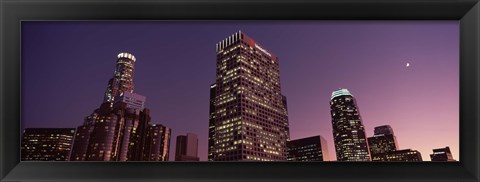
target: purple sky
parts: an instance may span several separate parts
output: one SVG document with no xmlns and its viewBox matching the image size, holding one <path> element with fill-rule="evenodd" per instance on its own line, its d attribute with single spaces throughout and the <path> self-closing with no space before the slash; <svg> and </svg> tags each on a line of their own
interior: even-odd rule
<svg viewBox="0 0 480 182">
<path fill-rule="evenodd" d="M 327 141 L 331 159 L 335 154 L 329 105 L 329 101 L 332 91 L 339 88 L 348 88 L 356 98 L 367 134 L 373 136 L 373 127 L 386 124 L 392 125 L 401 149 L 413 148 L 420 151 L 424 160 L 429 160 L 433 148 L 450 146 L 455 159 L 459 158 L 459 21 L 199 21 L 195 22 L 185 21 L 103 22 L 22 22 L 22 128 L 35 127 L 76 127 L 82 124 L 84 118 L 100 105 L 108 81 L 113 75 L 117 54 L 124 51 L 133 53 L 137 59 L 135 66 L 135 92 L 147 97 L 146 106 L 151 109 L 152 123 L 161 123 L 173 129 L 169 159 L 174 159 L 176 136 L 190 132 L 199 135 L 199 157 L 206 161 L 209 106 L 209 86 L 215 81 L 215 44 L 240 29 L 280 58 L 282 93 L 288 97 L 289 120 L 292 139 L 321 134 Z M 406 67 L 408 61 L 411 67 Z"/>
</svg>

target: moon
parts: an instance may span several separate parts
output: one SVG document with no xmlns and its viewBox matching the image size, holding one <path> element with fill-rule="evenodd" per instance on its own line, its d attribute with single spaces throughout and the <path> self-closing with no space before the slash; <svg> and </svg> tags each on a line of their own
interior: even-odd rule
<svg viewBox="0 0 480 182">
<path fill-rule="evenodd" d="M 407 62 L 406 65 L 407 68 L 410 67 L 410 63 Z"/>
</svg>

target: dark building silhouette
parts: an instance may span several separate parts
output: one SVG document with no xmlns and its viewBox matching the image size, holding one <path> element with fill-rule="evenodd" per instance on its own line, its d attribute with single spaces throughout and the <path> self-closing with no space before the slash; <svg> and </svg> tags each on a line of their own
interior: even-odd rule
<svg viewBox="0 0 480 182">
<path fill-rule="evenodd" d="M 268 161 L 285 161 L 287 157 L 286 141 L 289 137 L 287 113 L 283 101 L 280 82 L 279 63 L 278 57 L 273 54 L 244 33 L 239 31 L 216 44 L 217 61 L 216 66 L 215 98 L 213 102 L 214 106 L 214 118 L 215 136 L 213 144 L 213 155 L 211 159 L 215 161 L 236 161 L 245 160 Z"/>
<path fill-rule="evenodd" d="M 181 135 L 177 136 L 176 143 L 176 148 L 175 161 L 199 161 L 198 152 L 198 136 L 192 133 L 187 133 L 187 135 Z"/>
<path fill-rule="evenodd" d="M 330 104 L 332 121 L 334 142 L 336 151 L 337 161 L 370 161 L 370 158 L 368 146 L 364 128 L 356 101 L 352 94 L 346 89 L 339 89 L 332 93 Z"/>
<path fill-rule="evenodd" d="M 378 159 L 374 161 L 386 161 L 391 162 L 389 161 L 406 162 L 418 162 L 422 161 L 422 158 L 421 153 L 416 150 L 406 149 L 402 150 L 398 150 L 384 153 L 377 154 Z"/>
<path fill-rule="evenodd" d="M 154 124 L 155 125 L 150 125 L 149 128 L 147 135 L 145 146 L 144 145 L 145 150 L 142 152 L 144 157 L 143 161 L 167 161 L 169 160 L 169 156 L 171 137 L 171 129 L 162 125 Z"/>
<path fill-rule="evenodd" d="M 208 145 L 208 161 L 213 161 L 213 157 L 215 152 L 214 143 L 215 145 L 215 107 L 214 102 L 216 95 L 216 84 L 212 84 L 210 87 L 210 93 L 209 118 L 209 126 Z"/>
<path fill-rule="evenodd" d="M 394 135 L 393 130 L 389 125 L 383 125 L 385 126 L 381 126 L 375 127 L 374 132 L 374 136 L 368 138 L 369 149 L 371 155 L 372 161 L 379 161 L 384 158 L 382 158 L 382 153 L 392 152 L 398 150 L 398 146 L 396 138 Z"/>
<path fill-rule="evenodd" d="M 449 147 L 448 146 L 444 148 L 441 148 L 433 149 L 433 154 L 430 154 L 431 161 L 455 161 Z"/>
<path fill-rule="evenodd" d="M 288 156 L 287 161 L 328 161 L 329 159 L 327 144 L 325 139 L 319 135 L 315 136 L 288 141 L 287 140 Z"/>
<path fill-rule="evenodd" d="M 284 111 L 285 113 L 284 117 L 286 118 L 283 120 L 288 122 L 284 124 L 285 128 L 284 129 L 287 133 L 287 140 L 291 139 L 290 138 L 290 131 L 288 121 L 288 113 L 287 98 L 286 96 L 282 95 L 282 103 L 284 107 Z"/>
<path fill-rule="evenodd" d="M 75 132 L 75 128 L 26 128 L 23 133 L 21 145 L 21 161 L 68 161 L 70 157 L 72 145 L 73 140 Z"/>
<path fill-rule="evenodd" d="M 96 118 L 97 118 L 97 114 L 93 113 L 92 115 L 85 117 L 84 122 L 84 124 L 78 127 L 77 128 L 76 133 L 74 139 L 73 145 L 70 158 L 71 161 L 85 161 L 87 157 L 88 144 L 89 144 L 91 134 L 92 134 Z"/>
</svg>

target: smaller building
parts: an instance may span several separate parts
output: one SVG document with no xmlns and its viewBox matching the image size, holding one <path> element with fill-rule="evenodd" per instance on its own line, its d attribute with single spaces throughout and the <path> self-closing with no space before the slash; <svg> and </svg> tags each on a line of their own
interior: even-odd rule
<svg viewBox="0 0 480 182">
<path fill-rule="evenodd" d="M 430 154 L 431 161 L 455 161 L 449 147 L 448 146 L 444 148 L 441 148 L 433 149 L 433 154 Z"/>
<path fill-rule="evenodd" d="M 392 152 L 398 150 L 398 146 L 396 138 L 394 135 L 393 129 L 388 125 L 382 125 L 384 126 L 379 126 L 374 128 L 374 136 L 367 138 L 370 152 L 373 161 L 381 159 L 383 153 Z"/>
<path fill-rule="evenodd" d="M 175 161 L 199 161 L 198 152 L 198 138 L 196 134 L 191 133 L 187 133 L 187 135 L 181 135 L 177 136 L 176 145 Z"/>
<path fill-rule="evenodd" d="M 75 132 L 75 128 L 28 128 L 24 130 L 22 139 L 21 150 L 21 161 L 69 161 L 74 136 Z"/>
<path fill-rule="evenodd" d="M 310 137 L 287 141 L 287 149 L 288 153 L 287 160 L 290 161 L 329 161 L 327 144 L 325 139 L 319 135 Z"/>
<path fill-rule="evenodd" d="M 372 159 L 372 161 L 386 161 L 391 162 L 389 161 L 406 162 L 418 162 L 422 161 L 422 157 L 420 152 L 416 150 L 409 149 L 405 149 L 403 150 L 399 150 L 383 153 L 375 155 Z"/>
</svg>

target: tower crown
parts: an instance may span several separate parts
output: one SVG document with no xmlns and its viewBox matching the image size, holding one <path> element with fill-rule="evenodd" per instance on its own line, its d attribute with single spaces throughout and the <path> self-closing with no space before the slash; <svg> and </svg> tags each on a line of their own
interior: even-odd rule
<svg viewBox="0 0 480 182">
<path fill-rule="evenodd" d="M 332 91 L 331 100 L 333 100 L 333 98 L 340 96 L 346 95 L 351 96 L 353 96 L 349 91 L 348 89 L 341 89 L 337 90 L 333 92 Z"/>
<path fill-rule="evenodd" d="M 135 56 L 133 54 L 124 52 L 125 53 L 121 53 L 117 55 L 117 58 L 127 58 L 133 60 L 135 63 L 136 59 Z"/>
</svg>

